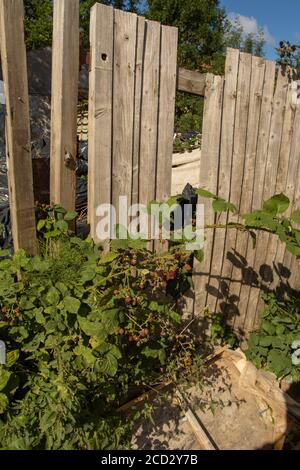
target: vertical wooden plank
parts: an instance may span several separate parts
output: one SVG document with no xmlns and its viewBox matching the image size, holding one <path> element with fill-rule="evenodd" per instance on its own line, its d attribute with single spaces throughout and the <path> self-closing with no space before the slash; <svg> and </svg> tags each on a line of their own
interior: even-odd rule
<svg viewBox="0 0 300 470">
<path fill-rule="evenodd" d="M 174 27 L 162 26 L 161 31 L 161 47 L 160 70 L 159 110 L 158 125 L 158 139 L 157 162 L 157 177 L 156 200 L 161 201 L 167 200 L 171 196 L 172 162 L 174 129 L 175 109 L 176 82 L 177 68 L 177 53 L 178 29 Z"/>
<path fill-rule="evenodd" d="M 216 195 L 217 189 L 220 145 L 222 114 L 222 110 L 224 79 L 223 77 L 207 74 L 204 106 L 201 155 L 199 182 L 200 187 Z M 213 231 L 209 229 L 205 231 L 204 254 L 204 260 L 200 263 L 195 260 L 194 265 L 194 274 L 193 278 L 195 295 L 194 306 L 194 312 L 196 316 L 201 317 L 206 306 L 207 294 L 207 285 L 209 281 L 213 244 Z M 211 200 L 198 197 L 198 203 L 204 204 L 205 220 L 205 225 L 214 224 L 215 220 L 215 215 L 212 209 Z"/>
<path fill-rule="evenodd" d="M 265 174 L 263 186 L 262 202 L 269 198 L 275 193 L 279 159 L 284 120 L 285 108 L 287 95 L 288 77 L 279 72 L 278 75 L 274 97 L 273 108 L 269 138 L 269 142 Z M 262 285 L 268 286 L 271 282 L 273 273 L 269 270 L 272 268 L 275 255 L 274 248 L 275 238 L 269 236 L 266 232 L 260 234 L 256 252 L 256 259 L 254 262 L 256 270 L 262 277 Z M 250 296 L 249 309 L 245 323 L 244 328 L 247 333 L 253 330 L 256 315 L 257 305 L 263 306 L 259 289 L 255 289 Z"/>
<path fill-rule="evenodd" d="M 265 177 L 266 166 L 269 142 L 269 138 L 273 105 L 275 77 L 275 62 L 266 61 L 260 118 L 259 119 L 259 126 L 254 175 L 251 210 L 260 209 L 262 204 L 264 188 L 262 183 Z M 262 234 L 258 234 L 258 241 L 254 249 L 252 239 L 248 236 L 247 245 L 246 257 L 247 265 L 245 272 L 250 274 L 245 276 L 247 281 L 243 287 L 242 295 L 240 297 L 239 307 L 240 311 L 244 317 L 246 322 L 255 317 L 255 308 L 253 308 L 253 302 L 248 300 L 251 292 L 252 297 L 260 294 L 259 285 L 259 263 L 257 253 L 264 246 Z"/>
<path fill-rule="evenodd" d="M 119 200 L 119 196 L 126 196 L 128 201 L 128 205 L 131 205 L 132 185 L 132 168 L 133 146 L 133 139 L 135 76 L 136 50 L 137 28 L 137 15 L 119 10 L 114 10 L 114 65 L 113 88 L 113 147 L 112 170 L 112 201 L 118 216 Z"/>
<path fill-rule="evenodd" d="M 145 37 L 145 18 L 139 16 L 137 19 L 137 35 L 136 54 L 135 77 L 135 87 L 134 110 L 134 131 L 133 154 L 133 164 L 132 187 L 132 204 L 137 204 L 139 196 L 139 178 L 140 156 L 140 146 L 141 124 L 142 87 L 143 69 Z"/>
<path fill-rule="evenodd" d="M 259 125 L 265 70 L 265 61 L 257 57 L 253 57 L 252 62 L 249 111 L 248 118 L 246 152 L 245 156 L 242 195 L 241 199 L 240 210 L 241 214 L 251 211 L 252 205 L 252 200 L 256 154 Z M 236 269 L 233 270 L 234 282 L 231 289 L 231 295 L 235 295 L 241 300 L 243 293 L 244 284 L 248 281 L 245 277 L 246 272 L 244 266 L 236 272 Z M 240 259 L 244 261 L 247 251 L 247 235 L 241 232 L 237 233 L 235 252 Z M 237 332 L 239 332 L 244 322 L 245 310 L 240 309 L 240 300 L 238 306 L 239 312 L 235 319 L 234 326 Z"/>
<path fill-rule="evenodd" d="M 251 70 L 252 55 L 241 51 L 240 56 L 239 71 L 237 89 L 237 98 L 234 134 L 231 185 L 231 200 L 236 206 L 239 214 L 240 208 L 243 185 L 243 180 L 244 164 L 246 148 L 248 119 L 250 96 Z M 236 247 L 236 242 L 237 232 L 228 230 L 227 236 L 228 238 L 228 244 L 225 250 L 225 255 L 227 259 L 223 266 L 222 277 L 229 280 L 229 284 L 228 291 L 223 294 L 225 297 L 223 301 L 220 305 L 221 311 L 226 314 L 226 319 L 229 324 L 233 324 L 235 315 L 237 314 L 237 309 L 236 304 L 238 297 L 231 292 L 231 288 L 236 290 L 239 294 L 239 284 L 232 285 L 231 280 L 240 275 L 240 264 L 238 259 L 235 264 L 231 263 L 235 260 L 234 250 Z M 240 222 L 240 217 L 231 214 L 229 219 L 235 222 Z"/>
<path fill-rule="evenodd" d="M 50 201 L 59 204 L 67 210 L 74 210 L 75 206 L 76 182 L 75 170 L 76 166 L 77 144 L 77 113 L 78 91 L 79 59 L 79 0 L 62 0 L 54 3 L 53 30 L 52 59 L 52 91 L 51 114 L 51 157 L 50 180 Z"/>
<path fill-rule="evenodd" d="M 286 193 L 289 195 L 291 203 L 291 210 L 300 210 L 300 150 L 299 146 L 300 134 L 300 106 L 296 105 L 296 110 L 294 127 L 289 168 L 287 182 L 287 188 Z M 290 288 L 299 291 L 300 285 L 299 259 L 287 250 L 285 250 L 283 265 L 288 268 L 290 272 L 289 283 Z"/>
<path fill-rule="evenodd" d="M 233 145 L 232 173 L 231 176 L 231 192 L 230 199 L 236 206 L 239 214 L 243 186 L 243 176 L 246 147 L 247 129 L 250 94 L 251 68 L 252 55 L 247 53 L 240 53 L 237 89 L 237 95 L 235 119 Z M 233 323 L 236 313 L 236 303 L 237 297 L 231 296 L 231 281 L 232 275 L 236 266 L 232 264 L 236 241 L 237 233 L 233 230 L 227 230 L 225 253 L 226 260 L 224 260 L 222 271 L 222 278 L 229 288 L 222 289 L 222 293 L 223 297 L 220 303 L 220 309 L 226 315 L 226 319 L 229 324 Z M 240 217 L 230 213 L 230 221 L 236 222 L 240 222 Z"/>
<path fill-rule="evenodd" d="M 141 122 L 140 156 L 139 191 L 139 202 L 146 205 L 155 198 L 156 170 L 158 127 L 158 108 L 159 86 L 160 46 L 161 48 L 161 28 L 160 23 L 152 21 L 146 21 L 146 37 L 144 63 Z"/>
<path fill-rule="evenodd" d="M 91 55 L 91 68 L 89 76 L 89 120 L 88 129 L 89 153 L 88 157 L 89 161 L 88 176 L 88 217 L 91 229 L 91 235 L 96 242 L 97 240 L 96 227 L 96 209 L 100 204 L 111 203 L 111 173 L 112 169 L 111 165 L 112 153 L 112 94 L 113 72 L 113 48 L 114 12 L 112 7 L 96 3 L 91 10 L 90 31 Z"/>
<path fill-rule="evenodd" d="M 161 26 L 161 45 L 159 89 L 158 131 L 156 177 L 156 184 L 155 199 L 160 202 L 166 201 L 171 195 L 172 167 L 173 143 L 175 112 L 176 83 L 177 75 L 177 55 L 178 29 L 174 27 Z M 163 240 L 162 243 L 156 241 L 155 246 L 158 251 L 166 251 L 168 244 Z"/>
<path fill-rule="evenodd" d="M 278 194 L 282 192 L 288 196 L 290 200 L 290 206 L 285 215 L 290 215 L 293 202 L 294 192 L 294 187 L 289 184 L 288 182 L 295 178 L 296 171 L 293 163 L 291 160 L 291 151 L 292 147 L 293 131 L 295 120 L 296 107 L 292 104 L 292 85 L 290 82 L 288 86 L 284 118 L 282 135 L 279 158 L 275 193 Z M 284 266 L 285 244 L 279 240 L 275 241 L 276 247 L 274 247 L 274 258 L 271 264 L 274 266 L 273 273 L 274 279 L 270 286 L 271 289 L 280 288 L 280 282 L 286 278 L 281 276 L 282 268 L 283 266 L 288 268 L 290 266 Z M 255 321 L 254 327 L 258 326 L 259 319 L 260 319 L 258 314 Z M 260 307 L 262 307 L 262 303 L 260 303 Z"/>
<path fill-rule="evenodd" d="M 234 129 L 237 93 L 237 84 L 239 64 L 239 50 L 229 48 L 227 51 L 225 69 L 225 80 L 223 102 L 223 110 L 220 155 L 218 179 L 218 187 L 217 191 L 218 195 L 226 200 L 230 199 L 230 188 L 232 164 Z M 220 295 L 220 288 L 223 260 L 226 241 L 226 230 L 215 230 L 214 241 L 214 246 L 213 250 L 209 284 L 207 288 L 208 292 L 207 305 L 211 312 L 215 312 L 218 299 L 218 295 Z M 217 219 L 218 223 L 222 224 L 226 224 L 227 220 L 227 214 L 218 214 Z"/>
<path fill-rule="evenodd" d="M 36 238 L 36 229 L 34 207 L 30 127 L 26 51 L 24 39 L 24 9 L 22 0 L 0 0 L 0 43 L 2 68 L 5 87 L 6 109 L 6 136 L 7 156 L 12 232 L 15 250 L 24 249 L 30 254 L 35 254 L 37 249 Z"/>
</svg>

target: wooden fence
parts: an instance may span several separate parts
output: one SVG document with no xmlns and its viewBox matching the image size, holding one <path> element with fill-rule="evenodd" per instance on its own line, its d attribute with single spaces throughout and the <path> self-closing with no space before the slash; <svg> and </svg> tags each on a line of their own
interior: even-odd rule
<svg viewBox="0 0 300 470">
<path fill-rule="evenodd" d="M 97 3 L 91 10 L 91 64 L 89 94 L 89 186 L 88 211 L 92 237 L 96 238 L 96 209 L 102 203 L 112 203 L 116 209 L 119 204 L 119 196 L 127 196 L 128 204 L 142 203 L 146 204 L 155 199 L 161 201 L 167 199 L 171 193 L 171 180 L 175 101 L 177 60 L 177 28 L 162 26 L 157 22 L 147 20 L 132 13 L 128 13 Z"/>
<path fill-rule="evenodd" d="M 262 207 L 263 202 L 274 194 L 282 192 L 289 197 L 292 207 L 300 207 L 300 189 L 300 106 L 293 104 L 294 91 L 287 74 L 282 70 L 277 70 L 274 63 L 230 48 L 227 52 L 225 77 L 207 75 L 206 85 L 199 186 L 233 202 L 241 215 Z M 276 289 L 282 292 L 300 288 L 299 263 L 276 238 L 266 233 L 259 233 L 255 250 L 250 235 L 232 230 L 217 230 L 206 233 L 205 261 L 197 265 L 195 275 L 195 313 L 200 313 L 206 305 L 212 311 L 220 311 L 226 314 L 237 332 L 249 332 L 257 325 L 258 313 L 262 308 L 261 292 Z M 218 217 L 213 213 L 210 202 L 205 201 L 205 223 L 226 223 L 228 219 L 224 214 Z M 238 222 L 238 217 L 230 216 L 230 220 Z"/>
<path fill-rule="evenodd" d="M 88 132 L 89 149 L 88 214 L 92 235 L 96 240 L 96 208 L 103 203 L 118 205 L 119 196 L 127 196 L 129 203 L 147 203 L 155 199 L 162 201 L 170 196 L 175 102 L 175 89 L 205 96 L 202 149 L 200 167 L 199 186 L 232 201 L 242 213 L 261 207 L 262 201 L 281 191 L 288 195 L 294 208 L 300 205 L 300 146 L 300 108 L 292 103 L 292 85 L 282 70 L 277 72 L 275 63 L 231 49 L 227 53 L 225 77 L 206 75 L 177 68 L 177 29 L 97 3 L 92 9 L 90 34 L 91 50 Z M 230 230 L 207 232 L 204 262 L 195 266 L 195 294 L 193 312 L 199 316 L 207 305 L 211 311 L 224 311 L 236 329 L 250 331 L 257 323 L 261 305 L 260 294 L 262 290 L 300 288 L 298 263 L 275 238 L 266 234 L 259 235 L 256 249 L 247 235 Z M 26 56 L 23 27 L 24 14 L 22 0 L 0 0 L 0 48 L 7 106 L 7 153 L 14 248 L 24 248 L 30 253 L 36 253 L 36 240 L 31 155 Z M 79 0 L 62 0 L 54 3 L 54 23 L 52 83 L 51 160 L 51 200 L 70 210 L 75 207 L 75 186 L 79 45 Z M 205 201 L 206 223 L 216 223 L 216 217 L 207 201 Z M 227 216 L 221 215 L 219 222 L 227 222 Z"/>
</svg>

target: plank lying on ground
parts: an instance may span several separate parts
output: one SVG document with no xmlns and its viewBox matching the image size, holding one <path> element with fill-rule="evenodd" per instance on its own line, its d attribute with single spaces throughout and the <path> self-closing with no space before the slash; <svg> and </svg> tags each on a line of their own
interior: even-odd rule
<svg viewBox="0 0 300 470">
<path fill-rule="evenodd" d="M 189 405 L 187 401 L 180 392 L 179 390 L 176 390 L 176 395 L 188 421 L 191 427 L 201 446 L 206 450 L 217 450 L 217 447 L 208 432 L 204 427 L 199 418 L 192 410 Z"/>
<path fill-rule="evenodd" d="M 6 145 L 10 199 L 10 205 L 12 225 L 12 232 L 15 250 L 23 248 L 30 254 L 35 254 L 37 249 L 36 238 L 32 170 L 28 88 L 26 52 L 24 38 L 24 9 L 22 0 L 1 0 L 0 5 L 0 43 L 3 75 L 5 86 L 6 110 Z"/>
</svg>

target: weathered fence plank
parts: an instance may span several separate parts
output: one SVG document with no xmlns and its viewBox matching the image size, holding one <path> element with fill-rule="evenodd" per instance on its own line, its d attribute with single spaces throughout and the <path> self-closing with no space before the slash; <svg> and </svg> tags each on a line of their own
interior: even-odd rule
<svg viewBox="0 0 300 470">
<path fill-rule="evenodd" d="M 263 202 L 264 183 L 266 168 L 267 158 L 269 143 L 269 137 L 271 126 L 271 122 L 273 106 L 275 75 L 275 62 L 266 61 L 264 83 L 262 97 L 261 111 L 259 123 L 258 139 L 255 166 L 254 182 L 252 200 L 252 210 L 260 209 Z M 246 308 L 245 326 L 248 320 L 252 321 L 255 316 L 256 303 L 254 306 L 256 296 L 260 295 L 259 282 L 259 274 L 262 257 L 265 253 L 260 251 L 264 245 L 263 241 L 264 234 L 258 233 L 256 245 L 254 248 L 252 239 L 248 236 L 248 241 L 246 258 L 248 265 L 249 272 L 248 285 L 244 285 L 244 300 L 246 307 L 241 303 L 240 309 Z"/>
<path fill-rule="evenodd" d="M 6 110 L 6 146 L 9 186 L 12 232 L 15 250 L 24 249 L 30 254 L 35 254 L 37 249 L 34 206 L 30 127 L 26 52 L 24 38 L 24 9 L 22 0 L 0 0 L 0 42 L 2 69 L 5 86 Z"/>
<path fill-rule="evenodd" d="M 141 128 L 140 161 L 139 184 L 139 202 L 146 205 L 155 199 L 155 192 L 157 159 L 158 120 L 159 79 L 160 56 L 158 52 L 161 44 L 161 28 L 160 23 L 152 21 L 146 21 L 146 38 L 144 62 L 143 90 L 142 101 Z"/>
<path fill-rule="evenodd" d="M 156 176 L 156 188 L 155 199 L 160 202 L 166 201 L 171 195 L 171 179 L 172 171 L 173 139 L 174 131 L 175 109 L 176 81 L 177 55 L 177 50 L 178 32 L 177 28 L 161 26 L 161 48 L 160 65 L 159 88 L 158 125 L 157 155 Z M 166 241 L 154 243 L 156 251 L 167 251 L 167 246 Z"/>
<path fill-rule="evenodd" d="M 50 180 L 50 201 L 59 204 L 67 210 L 74 210 L 75 206 L 76 180 L 75 176 L 77 148 L 77 111 L 79 64 L 79 0 L 62 0 L 54 3 L 53 27 L 52 88 L 51 117 L 51 157 Z"/>
<path fill-rule="evenodd" d="M 206 78 L 206 74 L 201 73 L 197 71 L 189 70 L 182 68 L 178 68 L 178 74 L 177 87 L 178 91 L 183 91 L 188 93 L 195 94 L 200 96 L 204 96 L 205 94 Z"/>
<path fill-rule="evenodd" d="M 232 164 L 234 140 L 234 130 L 236 110 L 237 92 L 239 65 L 239 50 L 235 49 L 227 49 L 225 69 L 225 81 L 223 101 L 223 106 L 226 110 L 222 120 L 221 143 L 218 176 L 218 195 L 227 200 L 231 198 L 231 184 Z M 213 312 L 221 297 L 224 285 L 222 278 L 222 269 L 228 245 L 227 232 L 224 230 L 215 230 L 213 254 L 209 285 L 209 291 L 208 295 L 207 305 Z M 217 218 L 218 224 L 226 224 L 228 220 L 228 214 L 220 214 Z"/>
<path fill-rule="evenodd" d="M 112 94 L 113 72 L 113 42 L 114 20 L 114 11 L 112 7 L 109 7 L 96 3 L 91 11 L 90 35 L 91 47 L 91 67 L 89 79 L 89 119 L 88 138 L 89 144 L 88 193 L 88 217 L 91 229 L 91 236 L 97 241 L 96 228 L 96 211 L 98 206 L 102 204 L 107 204 L 111 202 L 111 169 L 112 163 L 111 159 L 112 155 L 111 147 L 112 143 Z"/>
<path fill-rule="evenodd" d="M 138 17 L 137 35 L 136 58 L 135 84 L 134 113 L 134 123 L 133 162 L 132 189 L 132 204 L 137 204 L 139 200 L 139 178 L 140 156 L 141 119 L 142 95 L 143 67 L 144 52 L 145 38 L 145 30 L 146 26 L 144 17 Z"/>
<path fill-rule="evenodd" d="M 278 75 L 274 97 L 273 110 L 269 138 L 269 142 L 263 190 L 262 201 L 264 201 L 271 197 L 276 192 L 276 182 L 282 135 L 284 119 L 285 106 L 287 94 L 288 80 L 287 76 L 279 72 Z M 262 286 L 268 288 L 274 279 L 273 266 L 273 261 L 275 257 L 274 245 L 278 246 L 274 236 L 265 233 L 260 235 L 260 247 L 257 254 L 259 266 L 259 272 L 262 279 Z M 256 310 L 257 301 L 260 309 L 264 306 L 260 294 L 257 288 L 256 293 L 252 295 L 251 300 L 253 303 L 250 307 Z M 251 310 L 247 316 L 247 321 L 244 328 L 251 332 L 255 319 L 255 315 Z M 269 256 L 272 251 L 272 258 Z"/>
<path fill-rule="evenodd" d="M 172 27 L 163 27 L 159 22 L 149 21 L 134 14 L 113 9 L 103 5 L 97 5 L 92 9 L 91 28 L 91 58 L 89 112 L 89 219 L 92 237 L 99 241 L 96 233 L 97 221 L 96 208 L 102 203 L 112 203 L 116 210 L 117 223 L 124 225 L 130 221 L 127 216 L 126 207 L 119 211 L 119 196 L 126 196 L 128 205 L 140 203 L 147 205 L 156 198 L 164 200 L 171 195 L 171 173 L 177 69 L 176 63 L 177 49 L 177 29 Z M 145 232 L 141 226 L 141 233 Z"/>
<path fill-rule="evenodd" d="M 259 124 L 265 69 L 265 60 L 253 56 L 252 62 L 249 111 L 248 118 L 246 152 L 244 162 L 244 166 L 243 187 L 240 208 L 241 215 L 251 211 L 252 207 L 252 197 L 254 184 L 256 152 Z M 235 320 L 234 325 L 237 331 L 243 328 L 244 320 L 246 312 L 241 307 L 245 301 L 244 288 L 246 283 L 248 282 L 247 275 L 251 275 L 244 264 L 247 251 L 248 235 L 238 232 L 237 235 L 235 253 L 242 263 L 242 267 L 236 275 L 235 279 L 239 279 L 241 283 L 234 283 L 231 290 L 232 295 L 236 295 L 239 299 L 238 306 L 239 312 Z"/>
<path fill-rule="evenodd" d="M 245 53 L 240 53 L 237 89 L 236 114 L 235 118 L 233 144 L 232 170 L 231 179 L 231 202 L 236 205 L 239 214 L 241 195 L 243 188 L 243 174 L 244 166 L 240 163 L 245 159 L 247 131 L 250 91 L 251 65 L 252 55 Z M 235 266 L 232 262 L 239 263 L 235 258 L 234 252 L 236 241 L 236 232 L 233 230 L 228 230 L 225 252 L 226 260 L 224 260 L 222 271 L 222 277 L 225 288 L 222 293 L 223 297 L 220 304 L 221 311 L 227 315 L 228 323 L 232 324 L 234 318 L 237 313 L 237 298 L 232 296 L 230 288 L 233 270 Z M 239 217 L 231 213 L 230 220 L 234 222 L 241 222 Z"/>
<path fill-rule="evenodd" d="M 202 146 L 200 166 L 199 186 L 208 191 L 216 195 L 218 184 L 218 174 L 221 128 L 222 106 L 223 96 L 224 78 L 208 74 L 207 79 L 205 92 L 204 111 L 203 117 Z M 207 288 L 211 266 L 211 259 L 213 247 L 213 230 L 205 230 L 204 255 L 204 260 L 200 263 L 195 260 L 194 271 L 194 288 L 195 294 L 194 305 L 194 314 L 200 317 L 207 302 Z M 205 216 L 205 224 L 214 224 L 215 220 L 215 215 L 212 209 L 211 200 L 199 197 L 198 202 L 204 204 Z"/>
<path fill-rule="evenodd" d="M 112 163 L 112 202 L 115 208 L 118 216 L 119 200 L 119 196 L 127 196 L 129 206 L 131 204 L 132 184 L 132 165 L 133 143 L 133 124 L 134 102 L 134 92 L 137 22 L 137 15 L 118 10 L 114 10 L 114 64 L 113 87 L 113 139 L 112 146 L 113 150 Z"/>
</svg>

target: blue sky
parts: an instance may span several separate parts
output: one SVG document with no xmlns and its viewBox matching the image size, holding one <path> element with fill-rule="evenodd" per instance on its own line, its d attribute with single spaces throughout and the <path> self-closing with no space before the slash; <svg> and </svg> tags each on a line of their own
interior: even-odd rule
<svg viewBox="0 0 300 470">
<path fill-rule="evenodd" d="M 241 15 L 240 19 L 245 29 L 249 32 L 254 32 L 259 27 L 263 27 L 265 31 L 265 35 L 267 42 L 265 49 L 266 58 L 273 59 L 277 57 L 273 47 L 277 47 L 280 40 L 288 40 L 292 43 L 300 43 L 300 0 L 220 0 L 221 5 L 225 8 L 227 13 L 235 13 Z"/>
</svg>

